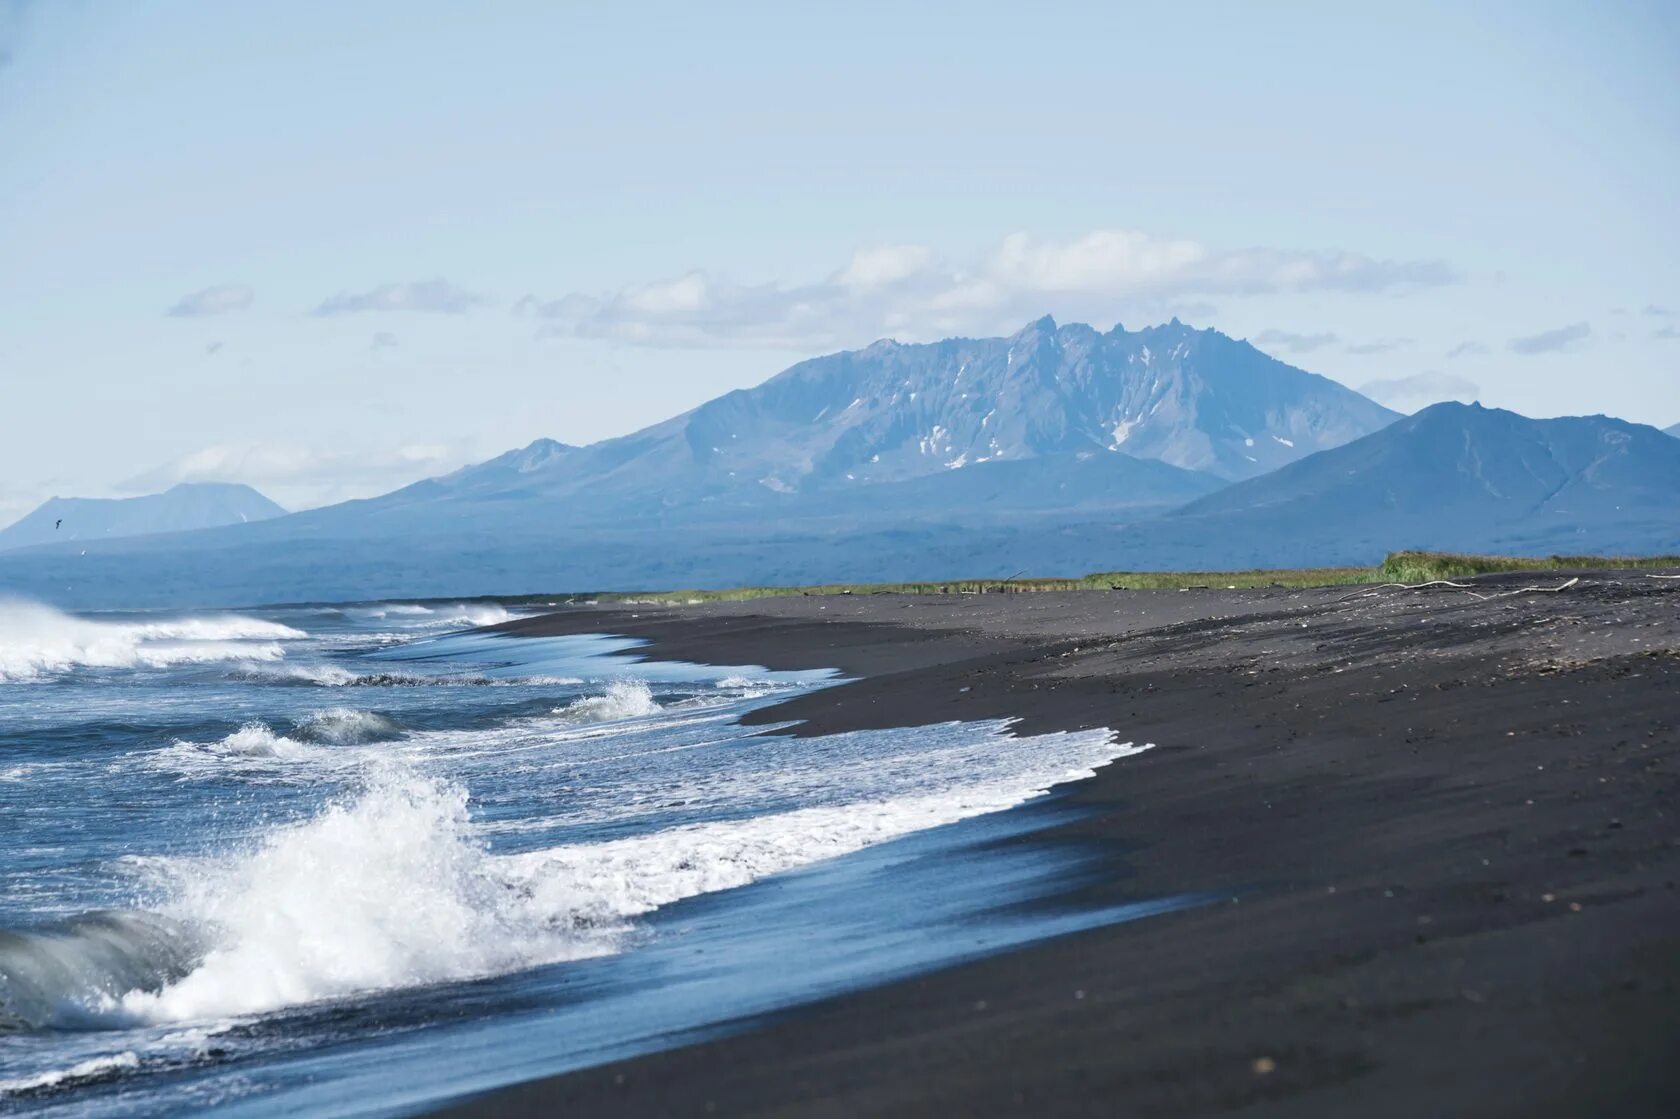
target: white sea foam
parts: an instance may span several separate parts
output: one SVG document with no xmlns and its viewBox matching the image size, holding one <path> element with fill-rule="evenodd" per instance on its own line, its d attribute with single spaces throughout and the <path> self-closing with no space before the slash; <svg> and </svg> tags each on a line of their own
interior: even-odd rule
<svg viewBox="0 0 1680 1119">
<path fill-rule="evenodd" d="M 1058 782 L 1080 777 L 1134 748 L 1111 743 L 1105 731 L 1023 740 L 978 784 L 682 827 L 630 838 L 497 857 L 488 852 L 483 831 L 470 822 L 465 788 L 393 766 L 379 770 L 358 796 L 332 804 L 313 819 L 276 828 L 247 850 L 208 860 L 159 859 L 148 863 L 173 898 L 162 913 L 207 933 L 213 944 L 186 977 L 99 1003 L 114 1023 L 190 1021 L 244 1014 L 364 991 L 463 979 L 614 951 L 635 917 L 688 896 L 737 886 L 912 832 L 1018 804 Z"/>
<path fill-rule="evenodd" d="M 393 670 L 355 672 L 334 664 L 269 663 L 253 662 L 236 664 L 229 674 L 236 679 L 266 682 L 281 685 L 308 685 L 324 687 L 479 687 L 569 686 L 584 683 L 579 677 L 545 675 L 519 676 L 490 676 L 478 674 L 454 674 L 436 675 Z"/>
<path fill-rule="evenodd" d="M 469 823 L 464 788 L 393 771 L 376 778 L 359 798 L 334 804 L 310 821 L 275 829 L 254 849 L 219 860 L 167 864 L 177 878 L 170 915 L 216 931 L 216 943 L 188 976 L 157 991 L 133 991 L 109 1008 L 119 1016 L 149 1021 L 182 1021 L 253 1012 L 366 990 L 413 985 L 499 972 L 536 962 L 606 950 L 568 936 L 510 890 Z"/>
<path fill-rule="evenodd" d="M 328 687 L 340 687 L 352 685 L 359 679 L 358 674 L 332 664 L 274 664 L 255 662 L 236 665 L 231 673 L 232 678 L 259 681 L 271 681 L 275 683 L 304 684 Z"/>
<path fill-rule="evenodd" d="M 412 628 L 454 628 L 477 627 L 497 624 L 511 620 L 514 616 L 502 606 L 492 603 L 455 603 L 430 606 L 406 603 L 384 603 L 370 606 L 355 608 L 348 613 L 357 618 L 389 621 L 396 625 Z"/>
<path fill-rule="evenodd" d="M 191 777 L 215 777 L 221 775 L 229 764 L 237 764 L 242 767 L 297 763 L 324 755 L 326 749 L 276 732 L 265 723 L 252 721 L 216 741 L 204 742 L 177 740 L 170 746 L 138 757 L 139 764 L 146 768 L 177 773 Z"/>
<path fill-rule="evenodd" d="M 0 681 L 33 680 L 81 668 L 157 668 L 177 664 L 204 663 L 232 660 L 275 661 L 286 655 L 282 642 L 308 637 L 304 632 L 270 621 L 230 614 L 140 622 L 96 620 L 72 616 L 40 604 L 18 600 L 0 600 Z"/>
<path fill-rule="evenodd" d="M 381 619 L 398 616 L 429 616 L 433 613 L 430 608 L 416 604 L 392 603 L 368 607 L 356 608 L 348 611 L 352 616 L 369 619 Z"/>
<path fill-rule="evenodd" d="M 512 856 L 507 877 L 523 884 L 541 910 L 565 911 L 580 927 L 609 928 L 683 898 L 744 885 L 771 874 L 850 853 L 905 834 L 1012 807 L 1060 781 L 1090 776 L 1092 767 L 1110 759 L 1106 758 L 1037 779 L 954 788 L 948 792 L 797 810 L 780 814 L 673 829 L 645 836 Z"/>
<path fill-rule="evenodd" d="M 222 738 L 208 742 L 176 741 L 170 746 L 141 757 L 141 765 L 156 770 L 174 771 L 189 777 L 221 777 L 231 762 L 246 772 L 255 764 L 258 772 L 273 776 L 273 763 L 282 767 L 305 762 L 350 765 L 360 760 L 343 754 L 340 748 L 392 740 L 401 736 L 404 728 L 390 717 L 371 711 L 338 707 L 321 711 L 300 721 L 290 733 L 280 734 L 261 721 L 249 722 Z"/>
<path fill-rule="evenodd" d="M 228 756 L 294 759 L 314 753 L 314 748 L 302 742 L 273 732 L 266 724 L 259 722 L 250 722 L 208 747 L 212 752 Z"/>
<path fill-rule="evenodd" d="M 138 1055 L 131 1050 L 112 1055 L 92 1058 L 63 1069 L 51 1070 L 27 1077 L 0 1081 L 0 1097 L 104 1080 L 138 1068 L 140 1063 Z"/>
<path fill-rule="evenodd" d="M 642 717 L 657 713 L 662 709 L 655 699 L 648 684 L 640 680 L 629 679 L 612 681 L 603 695 L 580 698 L 561 708 L 557 708 L 554 713 L 576 722 L 607 722 Z"/>
</svg>

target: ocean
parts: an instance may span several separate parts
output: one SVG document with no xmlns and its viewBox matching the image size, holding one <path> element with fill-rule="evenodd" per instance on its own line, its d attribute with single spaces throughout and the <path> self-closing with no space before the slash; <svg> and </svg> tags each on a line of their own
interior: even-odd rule
<svg viewBox="0 0 1680 1119">
<path fill-rule="evenodd" d="M 372 603 L 206 613 L 69 615 L 30 602 L 0 602 L 0 1113 L 101 1116 L 406 1114 L 489 1088 L 710 1036 L 803 1003 L 1050 936 L 1179 906 L 1182 898 L 1085 910 L 1055 900 L 1089 873 L 1090 855 L 1072 845 L 1003 843 L 1074 812 L 1043 792 L 1142 748 L 1102 730 L 1015 738 L 997 721 L 794 738 L 739 726 L 741 715 L 806 689 L 835 685 L 835 674 L 653 661 L 619 636 L 524 638 L 476 629 L 511 617 L 503 607 L 474 603 Z"/>
</svg>

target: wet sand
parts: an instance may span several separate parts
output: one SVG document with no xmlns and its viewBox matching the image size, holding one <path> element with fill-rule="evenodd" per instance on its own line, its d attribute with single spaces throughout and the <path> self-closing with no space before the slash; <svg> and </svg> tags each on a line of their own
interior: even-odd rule
<svg viewBox="0 0 1680 1119">
<path fill-rule="evenodd" d="M 1106 902 L 1210 891 L 1219 904 L 1079 934 L 804 1008 L 713 1040 L 499 1091 L 446 1108 L 448 1115 L 1325 1115 L 1680 1115 L 1680 661 L 1680 582 L 1595 572 L 1562 594 L 1501 594 L 1565 576 L 1479 579 L 1476 593 L 1363 589 L 792 598 L 731 605 L 584 607 L 500 627 L 519 633 L 611 632 L 649 639 L 651 656 L 785 668 L 837 667 L 860 679 L 754 714 L 764 724 L 800 720 L 795 734 L 1009 716 L 1027 733 L 1099 726 L 1154 747 L 1060 793 L 1090 811 L 1079 821 L 1026 842 L 1084 842 L 1104 861 L 1103 883 L 1070 903 Z"/>
</svg>

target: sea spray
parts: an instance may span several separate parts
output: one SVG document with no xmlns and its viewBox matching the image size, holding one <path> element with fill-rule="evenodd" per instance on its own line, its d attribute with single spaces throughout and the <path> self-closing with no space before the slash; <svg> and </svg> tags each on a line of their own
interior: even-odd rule
<svg viewBox="0 0 1680 1119">
<path fill-rule="evenodd" d="M 195 971 L 160 991 L 134 991 L 118 1001 L 121 1015 L 147 1021 L 181 1021 L 254 1012 L 368 990 L 409 986 L 495 973 L 534 963 L 606 950 L 559 934 L 540 914 L 508 890 L 468 819 L 466 791 L 459 786 L 385 765 L 358 795 L 334 802 L 312 819 L 275 828 L 245 852 L 177 864 L 169 916 L 212 932 L 214 942 Z"/>
<path fill-rule="evenodd" d="M 248 849 L 215 859 L 161 861 L 171 882 L 165 915 L 212 937 L 201 964 L 163 989 L 129 992 L 110 1008 L 117 1020 L 184 1021 L 250 1013 L 365 991 L 465 979 L 615 951 L 637 917 L 683 898 L 733 887 L 913 832 L 1016 805 L 1061 781 L 1075 779 L 1136 748 L 1096 731 L 1035 739 L 1032 764 L 982 782 L 928 792 L 678 827 L 625 839 L 566 845 L 512 855 L 494 855 L 470 818 L 466 789 L 390 763 L 378 765 L 359 794 L 333 802 L 312 819 L 276 827 Z"/>
<path fill-rule="evenodd" d="M 81 668 L 159 668 L 174 665 L 234 660 L 271 661 L 285 657 L 282 641 L 305 639 L 307 633 L 276 623 L 232 614 L 138 622 L 99 621 L 70 615 L 41 604 L 13 599 L 0 600 L 0 682 L 33 680 Z"/>
<path fill-rule="evenodd" d="M 604 722 L 642 717 L 656 713 L 661 709 L 648 684 L 640 680 L 629 679 L 612 681 L 603 695 L 580 698 L 554 712 L 576 722 Z"/>
</svg>

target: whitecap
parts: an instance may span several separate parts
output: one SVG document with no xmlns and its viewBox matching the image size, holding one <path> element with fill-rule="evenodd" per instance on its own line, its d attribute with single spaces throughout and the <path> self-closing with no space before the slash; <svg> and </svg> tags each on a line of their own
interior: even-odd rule
<svg viewBox="0 0 1680 1119">
<path fill-rule="evenodd" d="M 150 860 L 171 900 L 161 914 L 202 932 L 209 944 L 189 974 L 152 989 L 136 989 L 112 1001 L 91 993 L 87 1002 L 111 1024 L 196 1021 L 251 1013 L 372 990 L 466 979 L 620 950 L 637 917 L 683 898 L 738 886 L 913 832 L 1015 805 L 1137 749 L 1095 731 L 1022 740 L 1009 750 L 1010 760 L 982 782 L 760 816 L 695 824 L 617 840 L 568 845 L 514 855 L 493 855 L 468 813 L 466 788 L 391 765 L 378 770 L 359 794 L 336 801 L 312 819 L 273 828 L 250 846 L 217 858 Z"/>
<path fill-rule="evenodd" d="M 16 600 L 0 600 L 0 681 L 27 681 L 60 674 L 79 668 L 158 668 L 173 665 L 233 660 L 274 661 L 286 656 L 282 642 L 308 637 L 305 632 L 274 622 L 232 614 L 166 619 L 142 622 L 97 620 L 74 616 L 40 604 Z"/>
<path fill-rule="evenodd" d="M 140 1064 L 139 1056 L 131 1050 L 116 1054 L 88 1059 L 64 1069 L 51 1070 L 23 1078 L 0 1080 L 0 1096 L 23 1094 L 104 1081 L 137 1069 Z"/>
<path fill-rule="evenodd" d="M 554 713 L 576 722 L 602 722 L 623 720 L 651 715 L 661 710 L 648 684 L 640 680 L 615 680 L 608 685 L 605 694 L 580 698 L 563 707 L 555 709 Z"/>
</svg>

